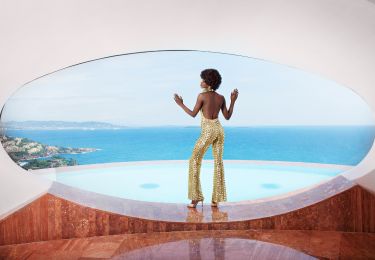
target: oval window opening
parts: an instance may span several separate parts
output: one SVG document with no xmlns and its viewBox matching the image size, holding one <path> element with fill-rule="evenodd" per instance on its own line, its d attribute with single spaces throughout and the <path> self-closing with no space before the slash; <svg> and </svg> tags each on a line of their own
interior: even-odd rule
<svg viewBox="0 0 375 260">
<path fill-rule="evenodd" d="M 351 90 L 332 81 L 295 68 L 262 60 L 237 55 L 202 51 L 176 51 L 146 52 L 114 56 L 74 65 L 46 75 L 24 85 L 7 100 L 1 112 L 1 143 L 12 160 L 24 169 L 46 177 L 75 187 L 124 198 L 163 202 L 185 202 L 187 197 L 189 160 L 201 131 L 201 114 L 194 118 L 188 114 L 175 103 L 174 94 L 182 96 L 183 102 L 191 111 L 195 107 L 198 94 L 202 92 L 200 72 L 208 68 L 216 68 L 222 76 L 222 82 L 216 92 L 225 97 L 227 109 L 231 103 L 230 94 L 236 88 L 239 92 L 232 117 L 226 121 L 221 111 L 218 118 L 225 132 L 223 155 L 228 201 L 238 201 L 255 199 L 278 195 L 315 184 L 329 179 L 358 164 L 370 150 L 375 138 L 375 125 L 371 110 L 367 104 Z M 213 173 L 215 167 L 212 146 L 209 146 L 204 156 L 200 175 L 204 194 L 211 194 Z M 56 174 L 54 168 L 60 168 Z"/>
</svg>

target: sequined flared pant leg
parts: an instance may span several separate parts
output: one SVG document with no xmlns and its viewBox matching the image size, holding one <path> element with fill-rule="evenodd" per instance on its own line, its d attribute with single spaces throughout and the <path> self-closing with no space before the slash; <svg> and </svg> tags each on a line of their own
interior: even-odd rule
<svg viewBox="0 0 375 260">
<path fill-rule="evenodd" d="M 193 150 L 192 155 L 189 161 L 188 195 L 188 198 L 192 200 L 203 200 L 204 198 L 201 187 L 200 176 L 201 166 L 203 157 L 210 145 L 212 145 L 212 149 L 214 160 L 213 190 L 213 191 L 211 200 L 215 202 L 226 201 L 227 199 L 224 172 L 223 158 L 224 136 L 224 130 L 218 119 L 205 119 L 202 114 L 201 129 L 201 134 L 196 143 Z"/>
</svg>

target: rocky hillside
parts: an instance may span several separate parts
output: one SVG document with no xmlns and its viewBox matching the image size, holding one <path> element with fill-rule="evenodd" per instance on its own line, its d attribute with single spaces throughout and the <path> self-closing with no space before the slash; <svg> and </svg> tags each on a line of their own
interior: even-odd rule
<svg viewBox="0 0 375 260">
<path fill-rule="evenodd" d="M 14 137 L 6 136 L 0 136 L 1 142 L 5 150 L 12 159 L 14 161 L 22 167 L 26 169 L 38 169 L 72 165 L 76 165 L 78 163 L 73 159 L 68 160 L 58 155 L 59 154 L 72 154 L 92 152 L 96 151 L 99 149 L 91 148 L 77 148 L 54 146 L 47 145 L 36 142 L 27 138 Z M 44 157 L 52 157 L 51 159 L 47 159 Z"/>
</svg>

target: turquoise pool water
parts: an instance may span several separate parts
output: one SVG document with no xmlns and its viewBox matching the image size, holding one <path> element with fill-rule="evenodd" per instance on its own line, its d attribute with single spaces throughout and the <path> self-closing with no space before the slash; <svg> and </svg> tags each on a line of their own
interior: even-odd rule
<svg viewBox="0 0 375 260">
<path fill-rule="evenodd" d="M 188 201 L 187 195 L 188 189 L 188 161 L 185 163 L 154 163 L 119 166 L 107 168 L 84 169 L 84 170 L 64 172 L 55 174 L 48 174 L 46 177 L 62 183 L 82 189 L 113 196 L 130 199 L 146 201 L 174 203 L 184 203 Z M 224 162 L 228 202 L 233 202 L 264 198 L 285 193 L 309 186 L 328 179 L 340 174 L 343 170 L 332 168 L 325 168 L 298 166 L 272 165 L 261 165 L 246 163 Z M 212 161 L 202 163 L 201 174 L 201 183 L 205 201 L 210 202 L 212 191 L 213 169 L 214 166 Z"/>
</svg>

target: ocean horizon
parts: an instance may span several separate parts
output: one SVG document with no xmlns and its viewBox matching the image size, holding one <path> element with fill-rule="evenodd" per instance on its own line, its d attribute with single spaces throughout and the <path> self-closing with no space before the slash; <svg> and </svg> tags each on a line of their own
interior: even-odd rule
<svg viewBox="0 0 375 260">
<path fill-rule="evenodd" d="M 331 164 L 356 165 L 365 157 L 374 142 L 375 134 L 375 126 L 371 125 L 355 126 L 297 126 L 274 126 L 224 127 L 225 136 L 223 158 L 225 160 L 260 160 L 306 162 Z M 6 129 L 5 135 L 12 137 L 18 137 L 27 138 L 45 145 L 50 145 L 77 148 L 95 148 L 100 150 L 94 152 L 79 154 L 60 154 L 61 157 L 76 159 L 79 165 L 101 163 L 156 160 L 188 160 L 201 131 L 200 126 L 161 126 L 159 127 L 132 127 L 120 129 L 99 129 L 90 131 L 74 129 L 64 130 L 16 130 Z M 211 145 L 202 159 L 213 159 Z"/>
</svg>

